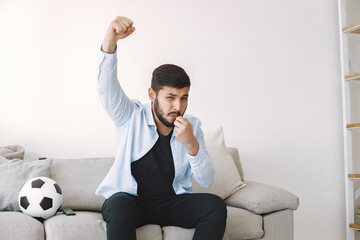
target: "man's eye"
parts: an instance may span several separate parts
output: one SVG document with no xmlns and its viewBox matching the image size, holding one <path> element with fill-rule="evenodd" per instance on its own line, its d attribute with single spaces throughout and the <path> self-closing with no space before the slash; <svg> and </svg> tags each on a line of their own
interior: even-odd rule
<svg viewBox="0 0 360 240">
<path fill-rule="evenodd" d="M 170 96 L 166 97 L 169 99 L 174 99 L 174 97 Z"/>
</svg>

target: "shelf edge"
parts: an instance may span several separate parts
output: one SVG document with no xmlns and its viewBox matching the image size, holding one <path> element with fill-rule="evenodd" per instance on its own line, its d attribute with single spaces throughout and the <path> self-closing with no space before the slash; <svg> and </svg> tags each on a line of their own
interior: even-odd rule
<svg viewBox="0 0 360 240">
<path fill-rule="evenodd" d="M 355 33 L 360 34 L 360 22 L 357 22 L 353 24 L 345 27 L 341 30 L 345 33 Z"/>
<path fill-rule="evenodd" d="M 360 123 L 353 123 L 351 124 L 347 124 L 346 127 L 347 129 L 358 128 L 360 127 Z"/>
<path fill-rule="evenodd" d="M 360 174 L 348 174 L 348 178 L 351 179 L 360 179 Z"/>
<path fill-rule="evenodd" d="M 360 80 L 360 73 L 356 73 L 354 74 L 346 75 L 345 78 L 345 80 Z"/>
<path fill-rule="evenodd" d="M 356 229 L 360 229 L 360 224 L 351 223 L 350 225 L 349 223 L 349 227 L 352 228 Z"/>
</svg>

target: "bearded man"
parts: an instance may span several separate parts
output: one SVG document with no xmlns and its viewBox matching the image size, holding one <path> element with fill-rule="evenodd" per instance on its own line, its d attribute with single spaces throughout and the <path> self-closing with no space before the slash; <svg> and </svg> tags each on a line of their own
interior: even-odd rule
<svg viewBox="0 0 360 240">
<path fill-rule="evenodd" d="M 188 103 L 190 84 L 190 78 L 181 67 L 171 64 L 165 64 L 156 68 L 152 74 L 151 87 L 147 90 L 150 102 L 144 105 L 136 100 L 130 100 L 124 92 L 117 78 L 117 45 L 119 40 L 127 37 L 136 31 L 132 21 L 128 18 L 119 16 L 111 22 L 105 35 L 101 50 L 102 57 L 99 69 L 97 87 L 101 102 L 104 108 L 113 121 L 115 126 L 117 141 L 116 157 L 113 165 L 95 193 L 106 198 L 102 208 L 102 215 L 107 224 L 107 239 L 136 239 L 136 228 L 149 224 L 156 224 L 162 226 L 176 226 L 186 228 L 195 228 L 193 239 L 220 240 L 223 236 L 226 225 L 227 211 L 222 199 L 216 195 L 203 193 L 192 193 L 192 175 L 201 186 L 208 188 L 213 183 L 215 171 L 205 145 L 200 121 L 195 117 L 185 113 Z"/>
</svg>

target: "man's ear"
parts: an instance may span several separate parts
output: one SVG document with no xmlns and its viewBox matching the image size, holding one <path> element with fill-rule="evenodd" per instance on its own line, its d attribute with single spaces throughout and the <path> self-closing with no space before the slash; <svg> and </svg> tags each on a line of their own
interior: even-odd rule
<svg viewBox="0 0 360 240">
<path fill-rule="evenodd" d="M 154 101 L 156 97 L 156 93 L 155 90 L 150 87 L 148 90 L 148 95 L 151 102 L 153 102 Z"/>
</svg>

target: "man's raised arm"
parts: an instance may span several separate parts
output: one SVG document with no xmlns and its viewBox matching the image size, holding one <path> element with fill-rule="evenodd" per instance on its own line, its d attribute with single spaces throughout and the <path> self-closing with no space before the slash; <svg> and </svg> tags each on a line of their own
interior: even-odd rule
<svg viewBox="0 0 360 240">
<path fill-rule="evenodd" d="M 128 121 L 131 114 L 136 104 L 128 98 L 121 87 L 117 77 L 117 58 L 116 49 L 118 40 L 125 38 L 132 34 L 135 30 L 133 23 L 129 18 L 119 16 L 111 22 L 106 32 L 102 46 L 102 58 L 99 67 L 97 88 L 101 102 L 105 110 L 118 127 Z"/>
</svg>

